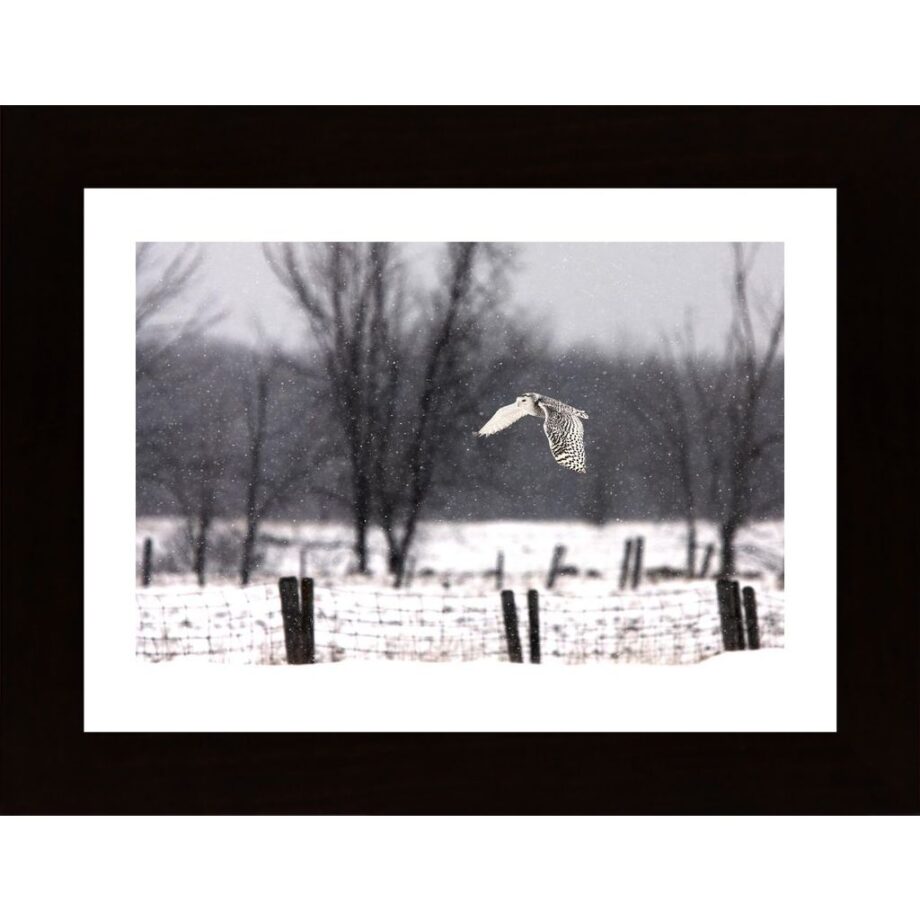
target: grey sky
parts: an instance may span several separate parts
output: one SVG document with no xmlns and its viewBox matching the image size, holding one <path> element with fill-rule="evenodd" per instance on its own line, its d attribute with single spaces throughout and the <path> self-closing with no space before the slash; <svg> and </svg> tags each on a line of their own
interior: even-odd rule
<svg viewBox="0 0 920 920">
<path fill-rule="evenodd" d="M 662 334 L 671 335 L 683 328 L 687 307 L 692 308 L 697 340 L 701 346 L 715 346 L 721 339 L 729 314 L 730 249 L 727 243 L 550 243 L 516 243 L 518 269 L 512 280 L 513 301 L 523 313 L 542 325 L 550 341 L 562 346 L 589 342 L 603 350 L 656 348 Z M 264 261 L 260 243 L 205 243 L 205 260 L 198 285 L 185 306 L 188 310 L 205 298 L 226 313 L 214 331 L 241 341 L 252 341 L 256 319 L 269 336 L 287 343 L 304 332 L 304 321 Z M 774 298 L 783 291 L 783 243 L 761 243 L 758 248 L 752 274 L 753 293 Z M 430 277 L 441 244 L 406 243 L 406 256 L 420 280 Z"/>
</svg>

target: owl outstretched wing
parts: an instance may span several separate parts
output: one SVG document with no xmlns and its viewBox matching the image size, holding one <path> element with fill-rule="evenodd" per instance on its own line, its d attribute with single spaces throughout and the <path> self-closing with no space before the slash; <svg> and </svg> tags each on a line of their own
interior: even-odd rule
<svg viewBox="0 0 920 920">
<path fill-rule="evenodd" d="M 521 408 L 516 404 L 510 404 L 499 409 L 485 425 L 477 432 L 477 436 L 484 437 L 492 435 L 508 427 L 515 422 L 528 414 L 525 410 Z"/>
<path fill-rule="evenodd" d="M 552 454 L 557 463 L 570 470 L 581 473 L 586 473 L 583 425 L 579 417 L 568 412 L 557 411 L 540 400 L 539 404 L 545 416 L 544 429 Z"/>
</svg>

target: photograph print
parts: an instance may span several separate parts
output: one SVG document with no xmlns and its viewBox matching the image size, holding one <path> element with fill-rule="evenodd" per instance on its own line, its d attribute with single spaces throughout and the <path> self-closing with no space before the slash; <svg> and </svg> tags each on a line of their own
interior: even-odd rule
<svg viewBox="0 0 920 920">
<path fill-rule="evenodd" d="M 727 651 L 781 657 L 784 641 L 784 253 L 782 242 L 631 243 L 359 242 L 150 242 L 136 244 L 136 656 L 145 663 L 167 667 L 176 662 L 325 666 L 348 661 L 623 666 L 702 667 Z"/>
</svg>

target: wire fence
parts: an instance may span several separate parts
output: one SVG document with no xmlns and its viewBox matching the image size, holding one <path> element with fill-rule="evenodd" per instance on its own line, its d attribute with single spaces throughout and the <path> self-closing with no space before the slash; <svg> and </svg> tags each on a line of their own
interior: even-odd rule
<svg viewBox="0 0 920 920">
<path fill-rule="evenodd" d="M 389 590 L 317 589 L 314 603 L 315 661 L 378 660 L 457 662 L 487 659 L 509 660 L 499 592 L 475 595 L 428 594 Z M 691 664 L 720 653 L 724 648 L 714 584 L 651 592 L 602 595 L 541 593 L 539 630 L 543 661 L 568 663 L 607 662 L 666 664 Z M 278 664 L 286 662 L 284 627 L 278 590 L 273 584 L 241 588 L 211 588 L 200 590 L 141 589 L 137 593 L 138 623 L 137 656 L 157 663 L 190 656 L 225 663 Z M 757 596 L 761 648 L 784 646 L 784 593 L 761 591 Z"/>
<path fill-rule="evenodd" d="M 277 588 L 271 584 L 242 588 L 174 589 L 170 590 L 144 589 L 136 592 L 138 619 L 136 654 L 150 661 L 159 662 L 189 657 L 229 663 L 280 664 L 286 661 L 284 634 Z"/>
<path fill-rule="evenodd" d="M 775 591 L 757 593 L 758 613 L 758 622 L 760 634 L 760 648 L 782 648 L 785 644 L 785 597 L 784 593 Z"/>
</svg>

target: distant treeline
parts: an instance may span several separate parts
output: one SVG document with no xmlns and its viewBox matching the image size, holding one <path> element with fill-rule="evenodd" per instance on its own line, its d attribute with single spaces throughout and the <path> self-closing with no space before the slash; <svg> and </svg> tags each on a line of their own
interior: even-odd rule
<svg viewBox="0 0 920 920">
<path fill-rule="evenodd" d="M 636 408 L 655 398 L 651 387 L 664 389 L 666 380 L 685 390 L 689 385 L 680 367 L 662 358 L 569 351 L 529 356 L 506 384 L 483 396 L 479 414 L 482 423 L 521 392 L 533 391 L 557 396 L 588 412 L 585 430 L 588 470 L 584 477 L 571 474 L 554 463 L 538 420 L 525 419 L 493 439 L 476 440 L 471 426 L 468 440 L 449 466 L 450 486 L 433 494 L 427 517 L 445 519 L 584 519 L 599 523 L 615 519 L 667 519 L 684 517 L 683 497 L 673 455 L 667 445 L 651 437 Z M 182 346 L 170 355 L 168 373 L 139 383 L 137 404 L 138 452 L 137 509 L 139 515 L 182 514 L 184 509 L 164 480 L 169 478 L 169 459 L 199 453 L 202 470 L 214 479 L 214 505 L 217 516 L 243 517 L 249 470 L 246 416 L 259 361 L 249 349 L 217 339 Z M 287 362 L 276 366 L 271 380 L 269 436 L 265 447 L 268 481 L 282 480 L 290 465 L 334 433 L 334 408 L 323 395 L 324 389 Z M 306 477 L 281 491 L 270 516 L 305 520 L 349 518 L 346 456 L 333 453 L 316 458 Z M 755 517 L 783 517 L 783 450 L 772 451 L 758 467 L 756 487 L 759 496 Z M 762 424 L 783 430 L 783 365 L 781 359 L 764 396 Z M 718 520 L 718 509 L 700 482 L 699 517 Z"/>
</svg>

